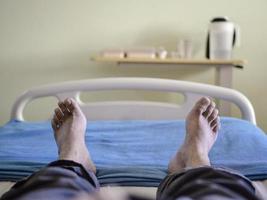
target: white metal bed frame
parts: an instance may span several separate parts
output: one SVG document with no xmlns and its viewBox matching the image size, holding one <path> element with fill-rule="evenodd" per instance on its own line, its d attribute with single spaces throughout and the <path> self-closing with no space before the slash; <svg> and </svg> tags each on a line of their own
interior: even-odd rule
<svg viewBox="0 0 267 200">
<path fill-rule="evenodd" d="M 205 84 L 182 81 L 166 79 L 150 78 L 100 78 L 98 79 L 94 79 L 74 81 L 65 82 L 41 86 L 30 89 L 20 96 L 16 101 L 13 106 L 11 114 L 11 119 L 24 121 L 23 113 L 25 106 L 31 101 L 38 98 L 52 96 L 56 97 L 58 100 L 62 100 L 67 97 L 71 97 L 77 100 L 86 116 L 88 120 L 106 120 L 111 119 L 115 120 L 138 119 L 150 120 L 163 119 L 184 119 L 186 115 L 196 101 L 202 96 L 207 96 L 231 102 L 239 108 L 243 119 L 247 120 L 256 125 L 256 120 L 254 110 L 249 100 L 242 94 L 236 90 Z M 143 90 L 148 91 L 175 92 L 184 95 L 185 99 L 184 103 L 180 105 L 169 103 L 163 103 L 147 101 L 117 101 L 107 102 L 85 103 L 80 100 L 80 92 L 91 91 L 98 91 L 102 90 Z"/>
<path fill-rule="evenodd" d="M 184 119 L 187 113 L 192 107 L 194 102 L 202 96 L 206 96 L 231 102 L 239 108 L 243 119 L 247 120 L 256 125 L 256 120 L 254 110 L 249 100 L 242 94 L 236 90 L 210 85 L 183 81 L 152 78 L 99 78 L 101 79 L 96 79 L 65 82 L 36 87 L 27 91 L 16 100 L 12 108 L 11 119 L 24 121 L 23 113 L 25 106 L 34 99 L 51 96 L 55 97 L 59 100 L 63 100 L 67 97 L 71 97 L 77 100 L 85 114 L 88 120 L 95 120 L 116 119 L 120 120 L 133 119 L 143 119 L 147 120 L 154 119 Z M 85 103 L 80 100 L 80 93 L 90 91 L 100 91 L 116 90 L 142 90 L 149 91 L 172 92 L 183 94 L 185 100 L 183 104 L 179 105 L 171 103 L 160 103 L 145 101 L 128 101 Z M 136 187 L 124 187 L 125 190 L 132 193 L 154 198 L 156 194 L 156 188 Z M 267 181 L 253 181 L 257 194 L 264 199 L 267 194 Z M 15 183 L 9 182 L 0 182 L 0 196 Z"/>
</svg>

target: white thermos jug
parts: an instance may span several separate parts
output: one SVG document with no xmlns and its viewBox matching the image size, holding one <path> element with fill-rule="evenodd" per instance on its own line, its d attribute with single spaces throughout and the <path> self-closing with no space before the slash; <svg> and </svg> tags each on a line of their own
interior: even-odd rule
<svg viewBox="0 0 267 200">
<path fill-rule="evenodd" d="M 234 23 L 229 21 L 227 17 L 217 17 L 213 19 L 212 18 L 211 22 L 209 26 L 207 42 L 206 53 L 206 57 L 210 59 L 231 59 L 232 57 L 232 52 L 234 45 L 238 43 L 239 45 L 239 33 L 239 29 Z"/>
</svg>

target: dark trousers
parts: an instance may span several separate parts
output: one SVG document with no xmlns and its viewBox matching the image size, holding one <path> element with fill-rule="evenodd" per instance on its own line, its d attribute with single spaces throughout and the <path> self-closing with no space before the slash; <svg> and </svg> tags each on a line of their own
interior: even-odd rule
<svg viewBox="0 0 267 200">
<path fill-rule="evenodd" d="M 174 199 L 183 200 L 197 199 L 204 200 L 219 199 L 223 200 L 234 199 L 244 199 L 251 200 L 258 199 L 255 195 L 255 190 L 250 181 L 241 175 L 224 169 L 217 169 L 210 167 L 198 167 L 200 168 L 188 169 L 183 171 L 170 174 L 163 180 L 159 186 L 157 193 L 157 200 L 170 200 Z M 83 193 L 91 194 L 97 191 L 100 187 L 97 178 L 92 172 L 85 170 L 81 164 L 65 160 L 61 160 L 50 163 L 48 166 L 33 174 L 29 177 L 16 183 L 10 190 L 1 197 L 1 200 L 13 199 L 16 200 L 28 200 L 32 199 L 40 200 L 45 199 L 54 200 L 65 200 L 72 199 Z M 143 198 L 135 196 L 129 196 L 129 199 L 143 199 Z M 108 195 L 106 199 L 109 199 Z"/>
</svg>

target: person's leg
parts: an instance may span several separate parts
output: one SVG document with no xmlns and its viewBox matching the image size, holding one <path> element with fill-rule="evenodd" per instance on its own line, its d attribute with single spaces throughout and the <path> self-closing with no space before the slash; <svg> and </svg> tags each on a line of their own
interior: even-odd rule
<svg viewBox="0 0 267 200">
<path fill-rule="evenodd" d="M 161 183 L 157 192 L 157 199 L 199 199 L 203 200 L 214 199 L 247 199 L 251 200 L 256 199 L 254 189 L 250 181 L 243 176 L 229 170 L 221 169 L 217 169 L 210 166 L 210 162 L 208 154 L 216 139 L 220 125 L 218 111 L 215 107 L 215 103 L 203 96 L 195 105 L 187 117 L 186 122 L 186 137 L 182 146 L 171 160 L 169 164 L 169 174 Z"/>
<path fill-rule="evenodd" d="M 55 113 L 52 121 L 52 125 L 56 142 L 58 147 L 59 157 L 58 161 L 51 163 L 43 169 L 35 173 L 26 179 L 19 182 L 6 193 L 2 196 L 1 200 L 8 199 L 14 199 L 18 200 L 27 199 L 58 199 L 56 200 L 65 199 L 71 199 L 81 193 L 90 193 L 99 188 L 99 184 L 96 177 L 95 178 L 96 169 L 90 157 L 89 151 L 87 149 L 85 142 L 86 118 L 75 101 L 71 99 L 68 99 L 63 102 L 59 102 L 59 107 L 55 109 Z"/>
</svg>

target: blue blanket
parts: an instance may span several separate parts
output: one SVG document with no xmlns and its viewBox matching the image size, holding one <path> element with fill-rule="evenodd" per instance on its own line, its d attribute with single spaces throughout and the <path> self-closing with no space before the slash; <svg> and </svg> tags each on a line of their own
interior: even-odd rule
<svg viewBox="0 0 267 200">
<path fill-rule="evenodd" d="M 92 158 L 96 164 L 98 170 L 97 175 L 101 184 L 111 184 L 135 186 L 157 186 L 166 174 L 168 162 L 177 149 L 183 142 L 185 134 L 185 122 L 181 120 L 173 121 L 114 121 L 90 122 L 87 127 L 86 138 L 86 142 L 91 153 Z M 0 180 L 6 180 L 15 181 L 29 175 L 52 161 L 57 160 L 57 149 L 54 141 L 50 122 L 26 122 L 12 121 L 0 128 Z M 260 129 L 246 121 L 232 118 L 221 118 L 222 125 L 218 138 L 210 153 L 210 158 L 213 165 L 227 167 L 238 171 L 253 180 L 267 179 L 267 136 Z"/>
</svg>

